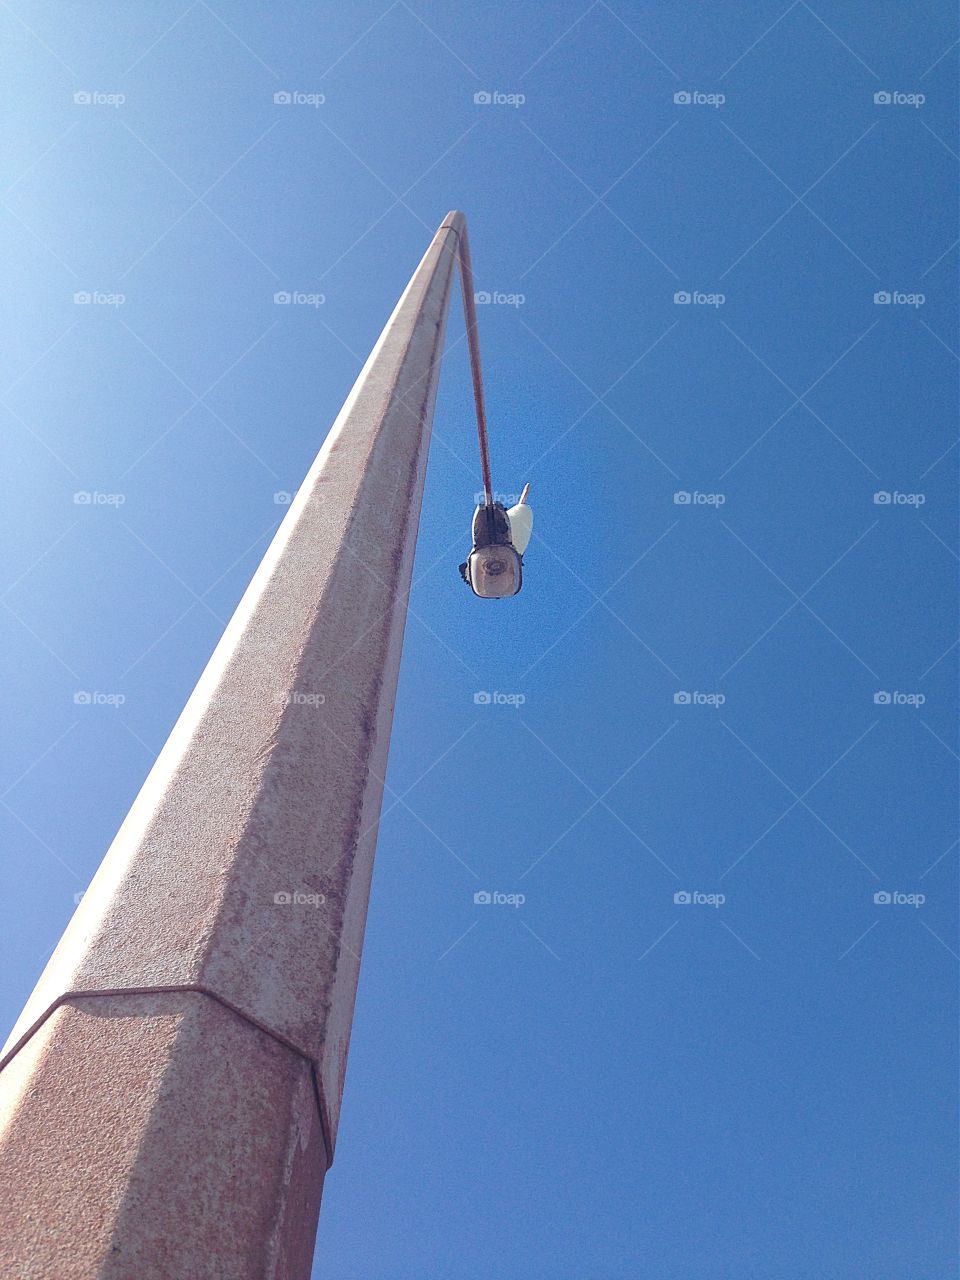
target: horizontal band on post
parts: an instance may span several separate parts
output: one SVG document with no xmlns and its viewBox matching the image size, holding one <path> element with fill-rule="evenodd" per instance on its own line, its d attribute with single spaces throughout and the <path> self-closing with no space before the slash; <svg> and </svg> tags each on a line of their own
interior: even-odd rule
<svg viewBox="0 0 960 1280">
<path fill-rule="evenodd" d="M 211 989 L 197 984 L 179 984 L 141 987 L 128 987 L 74 990 L 63 993 L 54 1000 L 37 1020 L 0 1060 L 0 1072 L 4 1069 L 16 1055 L 59 1007 L 78 999 L 179 994 L 196 994 L 210 998 L 238 1018 L 289 1050 L 309 1064 L 326 1160 L 326 1169 L 330 1169 L 333 1159 L 333 1144 L 328 1115 L 323 1094 L 318 1065 L 314 1057 L 290 1039 L 266 1026 Z"/>
</svg>

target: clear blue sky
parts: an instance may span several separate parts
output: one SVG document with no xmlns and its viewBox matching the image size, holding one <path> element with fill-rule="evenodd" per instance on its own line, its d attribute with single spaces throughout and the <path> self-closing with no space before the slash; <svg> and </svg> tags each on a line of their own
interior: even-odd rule
<svg viewBox="0 0 960 1280">
<path fill-rule="evenodd" d="M 497 489 L 514 493 L 529 479 L 538 522 L 521 597 L 500 606 L 476 602 L 456 577 L 478 480 L 459 302 L 452 309 L 428 480 L 339 1146 L 321 1214 L 316 1275 L 364 1280 L 635 1280 L 921 1280 L 956 1277 L 956 317 L 956 25 L 951 5 L 873 2 L 442 4 L 49 3 L 3 5 L 7 280 L 0 351 L 4 461 L 2 1001 L 11 1024 L 108 845 L 284 513 L 273 494 L 296 489 L 433 230 L 451 207 L 469 214 L 478 290 L 517 297 L 480 308 Z M 495 804 L 470 772 L 479 750 L 498 758 L 505 787 Z M 522 906 L 474 905 L 479 890 L 525 895 Z M 279 290 L 325 295 L 321 306 L 273 304 Z M 274 105 L 274 93 L 324 94 L 323 104 Z M 477 691 L 522 695 L 523 704 L 474 704 Z M 674 902 L 676 892 L 725 896 L 721 905 Z M 874 893 L 924 896 L 922 904 L 874 902 Z M 126 300 L 75 304 L 78 291 Z"/>
</svg>

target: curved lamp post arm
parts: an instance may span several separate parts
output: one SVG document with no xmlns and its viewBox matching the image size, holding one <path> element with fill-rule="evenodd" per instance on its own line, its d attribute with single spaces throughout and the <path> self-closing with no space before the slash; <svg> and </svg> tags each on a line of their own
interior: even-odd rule
<svg viewBox="0 0 960 1280">
<path fill-rule="evenodd" d="M 473 275 L 466 221 L 462 214 L 458 232 L 458 258 L 465 320 L 476 414 L 485 505 L 489 507 L 493 505 L 493 495 L 485 404 L 483 387 Z"/>
</svg>

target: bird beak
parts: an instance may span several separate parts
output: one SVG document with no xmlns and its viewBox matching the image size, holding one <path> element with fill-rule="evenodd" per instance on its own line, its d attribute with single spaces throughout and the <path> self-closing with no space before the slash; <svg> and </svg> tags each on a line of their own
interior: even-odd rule
<svg viewBox="0 0 960 1280">
<path fill-rule="evenodd" d="M 530 483 L 526 483 L 524 487 L 520 496 L 518 506 L 526 503 L 530 487 Z"/>
</svg>

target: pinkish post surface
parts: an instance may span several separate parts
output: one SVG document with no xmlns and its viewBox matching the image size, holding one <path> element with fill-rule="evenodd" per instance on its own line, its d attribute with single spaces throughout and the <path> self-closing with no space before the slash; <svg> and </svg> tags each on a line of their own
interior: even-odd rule
<svg viewBox="0 0 960 1280">
<path fill-rule="evenodd" d="M 0 1273 L 22 1280 L 301 1280 L 309 1275 L 323 1180 L 333 1154 L 340 1108 L 444 330 L 463 215 L 447 216 L 387 324 L 202 676 L 7 1042 L 0 1078 Z"/>
</svg>

